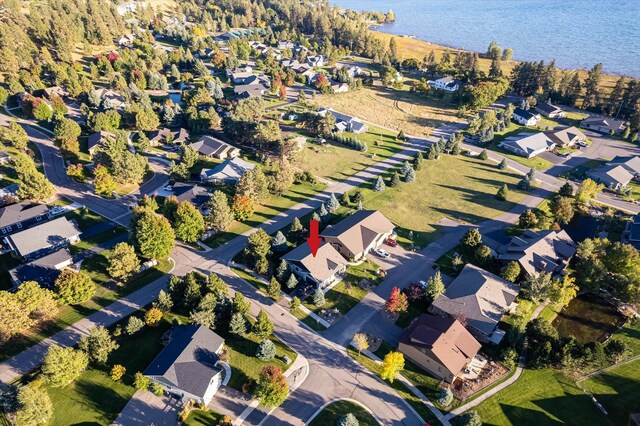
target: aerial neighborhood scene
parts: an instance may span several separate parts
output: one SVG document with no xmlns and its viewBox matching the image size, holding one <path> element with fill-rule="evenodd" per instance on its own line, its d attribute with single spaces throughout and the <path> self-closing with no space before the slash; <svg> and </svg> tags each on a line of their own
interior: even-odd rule
<svg viewBox="0 0 640 426">
<path fill-rule="evenodd" d="M 0 425 L 415 426 L 640 425 L 640 64 L 638 60 L 640 3 L 595 1 L 390 0 L 5 0 L 0 8 Z"/>
</svg>

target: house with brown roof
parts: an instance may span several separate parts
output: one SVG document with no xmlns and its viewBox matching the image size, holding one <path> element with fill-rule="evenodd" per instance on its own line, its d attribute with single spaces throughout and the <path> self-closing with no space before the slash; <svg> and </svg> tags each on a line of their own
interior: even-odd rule
<svg viewBox="0 0 640 426">
<path fill-rule="evenodd" d="M 229 144 L 223 141 L 208 135 L 204 135 L 200 140 L 189 145 L 192 148 L 200 154 L 206 157 L 216 158 L 222 160 L 239 156 L 240 154 L 240 149 Z"/>
<path fill-rule="evenodd" d="M 515 300 L 520 290 L 518 286 L 476 266 L 467 264 L 459 275 L 446 289 L 445 293 L 436 298 L 428 310 L 435 314 L 453 317 L 464 323 L 469 332 L 479 341 L 486 342 L 499 343 L 505 333 L 497 327 L 504 314 L 511 312 L 517 307 Z"/>
<path fill-rule="evenodd" d="M 456 318 L 427 314 L 423 314 L 406 329 L 399 342 L 398 349 L 406 358 L 438 379 L 451 383 L 461 374 L 480 350 L 481 345 L 465 327 Z"/>
<path fill-rule="evenodd" d="M 162 144 L 177 144 L 186 143 L 189 137 L 189 133 L 186 129 L 182 128 L 178 130 L 172 130 L 168 128 L 162 128 L 162 129 L 154 131 L 149 134 L 149 141 L 151 146 L 158 146 Z"/>
<path fill-rule="evenodd" d="M 524 272 L 529 275 L 534 276 L 542 272 L 547 272 L 553 275 L 562 273 L 576 252 L 576 244 L 564 230 L 556 231 L 552 230 L 548 231 L 538 231 L 526 230 L 522 235 L 514 237 L 508 244 L 499 250 L 498 259 L 505 262 L 517 261 Z"/>
<path fill-rule="evenodd" d="M 312 255 L 309 245 L 304 243 L 282 257 L 287 263 L 293 273 L 299 277 L 302 281 L 314 283 L 321 287 L 327 286 L 342 276 L 346 270 L 346 263 L 344 259 L 332 245 L 325 242 L 322 242 L 315 256 Z"/>
<path fill-rule="evenodd" d="M 569 147 L 573 146 L 582 141 L 586 141 L 587 137 L 584 133 L 574 126 L 563 126 L 558 128 L 544 132 L 545 135 L 559 147 Z"/>
<path fill-rule="evenodd" d="M 336 249 L 347 259 L 357 260 L 362 258 L 367 255 L 370 251 L 380 246 L 386 238 L 392 234 L 394 229 L 393 223 L 386 218 L 381 212 L 374 210 L 360 210 L 339 222 L 338 224 L 328 227 L 321 233 L 321 237 Z"/>
<path fill-rule="evenodd" d="M 115 134 L 107 131 L 99 131 L 88 136 L 88 151 L 91 157 L 93 156 L 98 148 L 104 144 L 108 140 L 115 140 L 116 136 Z"/>
</svg>

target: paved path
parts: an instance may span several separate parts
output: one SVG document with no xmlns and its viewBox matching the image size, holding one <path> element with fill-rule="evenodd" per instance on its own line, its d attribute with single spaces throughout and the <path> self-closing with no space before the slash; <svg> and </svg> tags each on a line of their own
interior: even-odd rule
<svg viewBox="0 0 640 426">
<path fill-rule="evenodd" d="M 179 423 L 177 418 L 180 408 L 180 401 L 166 396 L 158 397 L 148 391 L 143 392 L 137 391 L 124 408 L 112 425 L 115 426 L 146 426 L 150 425 L 159 426 L 175 426 Z"/>
<path fill-rule="evenodd" d="M 514 373 L 514 374 L 504 381 L 475 399 L 466 404 L 460 406 L 453 410 L 444 417 L 448 420 L 463 413 L 468 410 L 477 406 L 514 383 L 520 378 L 526 362 L 527 348 L 527 341 L 525 340 L 524 346 L 521 352 L 518 360 L 518 364 Z M 548 304 L 548 301 L 538 306 L 531 315 L 530 320 L 531 321 L 537 318 L 540 313 Z"/>
</svg>

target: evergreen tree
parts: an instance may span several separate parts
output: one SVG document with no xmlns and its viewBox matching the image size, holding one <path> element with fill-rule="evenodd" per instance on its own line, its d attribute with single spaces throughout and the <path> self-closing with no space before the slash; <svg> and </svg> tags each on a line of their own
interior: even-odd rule
<svg viewBox="0 0 640 426">
<path fill-rule="evenodd" d="M 267 339 L 261 342 L 258 346 L 256 353 L 257 358 L 263 361 L 270 361 L 275 357 L 276 353 L 276 349 L 274 344 L 271 340 Z"/>
<path fill-rule="evenodd" d="M 112 351 L 116 350 L 119 346 L 111 336 L 108 329 L 103 326 L 98 326 L 91 330 L 88 336 L 83 336 L 78 344 L 78 348 L 86 353 L 91 361 L 101 365 L 105 365 L 109 355 Z"/>
<path fill-rule="evenodd" d="M 250 302 L 239 292 L 235 292 L 232 302 L 232 310 L 236 313 L 240 313 L 244 315 L 248 315 L 250 311 L 251 306 Z"/>
<path fill-rule="evenodd" d="M 345 191 L 342 196 L 343 205 L 348 206 L 351 204 L 351 199 L 348 191 Z"/>
<path fill-rule="evenodd" d="M 335 213 L 338 209 L 340 207 L 340 203 L 336 197 L 334 193 L 332 193 L 330 199 L 327 204 L 328 211 L 331 213 Z"/>
<path fill-rule="evenodd" d="M 324 292 L 319 287 L 314 294 L 313 298 L 313 302 L 315 306 L 319 308 L 323 306 L 325 303 L 325 297 Z"/>
<path fill-rule="evenodd" d="M 247 322 L 243 314 L 239 312 L 237 312 L 232 315 L 229 325 L 229 332 L 236 335 L 240 336 L 244 336 L 247 334 L 248 328 Z"/>
<path fill-rule="evenodd" d="M 286 284 L 287 288 L 292 289 L 293 289 L 298 285 L 298 281 L 294 274 L 292 272 L 286 282 Z"/>
<path fill-rule="evenodd" d="M 394 171 L 390 179 L 389 184 L 390 187 L 396 187 L 399 185 L 400 181 L 399 174 L 398 175 L 397 171 Z"/>
<path fill-rule="evenodd" d="M 81 350 L 77 350 L 71 347 L 62 347 L 55 344 L 49 347 L 45 356 L 41 367 L 42 375 L 46 383 L 53 387 L 64 387 L 77 379 L 83 371 L 87 368 L 89 359 L 87 354 Z"/>
<path fill-rule="evenodd" d="M 411 168 L 409 168 L 409 169 L 405 176 L 405 182 L 410 183 L 415 181 L 416 179 L 415 173 L 413 169 Z"/>
<path fill-rule="evenodd" d="M 265 339 L 269 337 L 273 332 L 274 327 L 273 324 L 264 310 L 261 310 L 257 317 L 252 329 L 253 334 L 260 338 Z"/>
<path fill-rule="evenodd" d="M 396 138 L 396 139 L 400 141 L 405 141 L 406 137 L 404 131 L 402 130 L 401 129 Z"/>
<path fill-rule="evenodd" d="M 286 278 L 289 271 L 288 265 L 287 265 L 286 261 L 282 259 L 278 265 L 274 273 L 274 275 L 278 281 L 285 281 Z"/>
<path fill-rule="evenodd" d="M 300 309 L 301 303 L 300 299 L 296 296 L 294 296 L 291 300 L 289 305 L 289 309 L 292 314 L 294 314 Z"/>
<path fill-rule="evenodd" d="M 294 218 L 291 225 L 289 229 L 289 233 L 288 234 L 290 238 L 297 238 L 298 234 L 304 230 L 304 228 L 299 218 L 298 217 L 294 217 Z"/>
<path fill-rule="evenodd" d="M 499 164 L 498 168 L 501 170 L 506 170 L 508 168 L 508 164 L 506 158 L 503 158 L 501 162 Z"/>
<path fill-rule="evenodd" d="M 559 195 L 563 197 L 573 197 L 574 195 L 574 189 L 572 185 L 568 182 L 564 182 L 566 183 L 559 189 L 558 194 Z"/>
<path fill-rule="evenodd" d="M 484 161 L 488 159 L 488 153 L 486 149 L 483 149 L 479 155 L 478 157 L 479 159 Z"/>
<path fill-rule="evenodd" d="M 415 171 L 420 171 L 422 167 L 423 157 L 422 153 L 419 150 L 418 153 L 415 155 L 413 163 L 413 167 Z"/>
<path fill-rule="evenodd" d="M 272 241 L 272 250 L 275 252 L 282 252 L 288 249 L 288 242 L 286 238 L 283 233 L 279 230 L 276 234 Z"/>
<path fill-rule="evenodd" d="M 444 293 L 445 287 L 439 270 L 435 272 L 434 276 L 430 277 L 427 282 L 427 286 L 425 290 L 425 293 L 428 299 L 432 301 L 434 300 L 443 293 Z"/>
<path fill-rule="evenodd" d="M 269 285 L 267 290 L 267 294 L 272 298 L 276 300 L 280 299 L 281 286 L 279 282 L 274 278 L 276 277 L 272 277 Z"/>
<path fill-rule="evenodd" d="M 209 213 L 206 218 L 207 225 L 219 231 L 224 231 L 230 226 L 234 219 L 233 213 L 229 204 L 228 198 L 224 192 L 216 190 L 208 203 L 208 207 Z"/>
<path fill-rule="evenodd" d="M 386 186 L 381 176 L 378 176 L 373 186 L 373 190 L 377 192 L 380 192 L 385 190 Z"/>
<path fill-rule="evenodd" d="M 330 214 L 326 207 L 324 203 L 320 206 L 318 213 L 318 214 L 322 223 L 326 223 L 329 219 L 330 218 Z"/>
<path fill-rule="evenodd" d="M 503 186 L 499 188 L 499 189 L 496 195 L 496 198 L 501 201 L 506 201 L 508 198 L 509 190 L 507 184 L 503 184 Z"/>
</svg>

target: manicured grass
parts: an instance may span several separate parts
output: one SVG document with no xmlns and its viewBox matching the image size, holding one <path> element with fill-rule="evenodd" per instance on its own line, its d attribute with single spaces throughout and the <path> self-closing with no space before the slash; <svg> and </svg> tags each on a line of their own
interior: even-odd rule
<svg viewBox="0 0 640 426">
<path fill-rule="evenodd" d="M 0 360 L 3 361 L 51 336 L 99 310 L 158 279 L 168 272 L 172 266 L 171 262 L 167 261 L 160 262 L 158 266 L 142 273 L 135 279 L 121 287 L 107 287 L 102 284 L 108 279 L 104 269 L 107 263 L 106 258 L 107 253 L 103 252 L 86 260 L 83 266 L 97 283 L 95 296 L 90 300 L 80 305 L 62 306 L 54 318 L 23 334 L 15 337 L 0 347 Z"/>
<path fill-rule="evenodd" d="M 217 425 L 223 419 L 223 415 L 211 410 L 193 410 L 189 415 L 185 422 L 182 423 L 182 425 L 187 426 L 206 426 Z"/>
<path fill-rule="evenodd" d="M 267 291 L 267 285 L 249 273 L 239 268 L 231 268 L 235 274 L 244 280 L 258 289 L 259 291 L 268 296 Z"/>
<path fill-rule="evenodd" d="M 612 337 L 614 339 L 619 339 L 625 342 L 627 346 L 631 352 L 631 356 L 640 355 L 640 320 L 634 319 L 636 320 L 630 320 L 615 333 Z"/>
<path fill-rule="evenodd" d="M 509 210 L 527 195 L 516 188 L 521 176 L 508 171 L 500 171 L 492 162 L 484 162 L 476 158 L 461 156 L 442 155 L 440 160 L 425 160 L 421 170 L 416 173 L 417 180 L 412 183 L 401 182 L 399 186 L 394 188 L 388 187 L 382 192 L 374 192 L 368 184 L 362 190 L 365 208 L 379 210 L 394 223 L 401 227 L 423 235 L 421 239 L 421 246 L 435 239 L 443 232 L 437 224 L 442 218 L 447 217 L 467 223 L 479 223 Z M 496 192 L 504 182 L 510 186 L 509 201 L 501 201 L 496 198 Z"/>
<path fill-rule="evenodd" d="M 323 409 L 307 426 L 320 426 L 335 425 L 342 416 L 348 413 L 355 415 L 359 422 L 359 426 L 374 426 L 379 424 L 374 417 L 366 410 L 361 406 L 350 401 L 338 401 L 332 403 Z"/>
<path fill-rule="evenodd" d="M 581 387 L 592 393 L 608 412 L 608 417 L 612 424 L 619 425 L 624 425 L 628 423 L 630 414 L 638 412 L 638 396 L 640 393 L 640 360 L 636 360 L 627 364 L 615 368 L 580 383 Z"/>
<path fill-rule="evenodd" d="M 367 291 L 356 285 L 347 286 L 346 279 L 338 284 L 326 293 L 325 294 L 325 304 L 319 308 L 315 306 L 312 301 L 313 295 L 308 298 L 304 304 L 310 310 L 318 313 L 322 310 L 337 309 L 340 313 L 345 314 L 361 301 L 366 296 Z"/>
<path fill-rule="evenodd" d="M 564 173 L 559 177 L 571 180 L 581 180 L 586 178 L 588 172 L 593 169 L 598 167 L 604 164 L 604 161 L 601 160 L 589 159 L 578 166 Z"/>
<path fill-rule="evenodd" d="M 319 106 L 330 107 L 340 112 L 358 117 L 381 126 L 404 131 L 407 135 L 418 136 L 428 136 L 432 129 L 448 123 L 461 121 L 454 106 L 442 100 L 425 97 L 409 91 L 409 84 L 407 80 L 402 90 L 387 91 L 380 85 L 354 90 L 348 93 L 323 96 L 318 102 Z"/>
<path fill-rule="evenodd" d="M 308 314 L 301 309 L 297 310 L 291 314 L 308 326 L 313 330 L 321 332 L 327 329 L 325 327 L 314 319 Z"/>
<path fill-rule="evenodd" d="M 69 247 L 72 254 L 76 254 L 99 245 L 116 238 L 124 235 L 128 233 L 127 229 L 121 226 L 115 226 L 115 227 L 108 229 L 90 236 L 82 240 L 82 234 L 81 236 L 81 240 L 77 243 Z"/>
<path fill-rule="evenodd" d="M 392 383 L 384 381 L 402 398 L 427 422 L 433 425 L 441 424 L 425 404 L 417 397 L 411 393 L 407 387 L 401 382 L 395 379 Z M 371 359 L 364 355 L 358 355 L 357 351 L 349 347 L 347 350 L 348 355 L 350 356 L 370 371 L 379 376 L 381 371 L 381 366 Z"/>
<path fill-rule="evenodd" d="M 263 205 L 257 206 L 255 211 L 247 221 L 242 222 L 234 221 L 228 230 L 214 235 L 205 241 L 207 245 L 213 248 L 217 247 L 248 231 L 253 228 L 259 226 L 272 217 L 279 214 L 304 201 L 316 194 L 325 188 L 325 184 L 311 184 L 306 182 L 304 183 L 294 184 L 283 196 L 271 195 Z"/>
<path fill-rule="evenodd" d="M 374 164 L 395 154 L 403 149 L 404 142 L 396 140 L 397 133 L 371 126 L 368 133 L 358 135 L 346 132 L 341 135 L 348 137 L 353 137 L 368 144 L 368 150 L 364 153 L 329 139 L 326 145 L 319 145 L 313 142 L 308 143 L 300 153 L 301 167 L 315 175 L 336 181 L 342 181 Z"/>
<path fill-rule="evenodd" d="M 540 157 L 536 157 L 529 159 L 525 158 L 499 147 L 499 143 L 508 137 L 517 135 L 525 132 L 536 133 L 541 130 L 545 130 L 547 126 L 541 126 L 541 128 L 530 128 L 511 122 L 505 129 L 500 132 L 497 132 L 494 139 L 487 147 L 492 150 L 498 152 L 502 155 L 527 167 L 535 167 L 536 170 L 545 170 L 553 166 L 553 163 Z"/>
<path fill-rule="evenodd" d="M 458 275 L 462 266 L 459 268 L 454 268 L 453 262 L 457 255 L 462 256 L 462 246 L 457 246 L 450 250 L 438 259 L 435 263 L 439 266 L 439 270 L 444 274 L 454 277 Z"/>
<path fill-rule="evenodd" d="M 490 398 L 475 408 L 479 413 L 485 425 L 530 425 L 534 426 L 554 424 L 589 425 L 604 425 L 613 424 L 603 415 L 583 392 L 568 378 L 549 369 L 524 370 L 520 378 L 513 384 Z"/>
<path fill-rule="evenodd" d="M 605 303 L 602 299 L 587 295 L 582 295 L 573 299 L 566 308 L 561 311 L 553 322 L 554 327 L 557 329 L 560 337 L 565 337 L 574 336 L 578 342 L 584 344 L 595 341 L 603 341 L 610 334 L 616 331 L 618 327 L 622 324 L 624 320 L 614 307 Z"/>
</svg>

